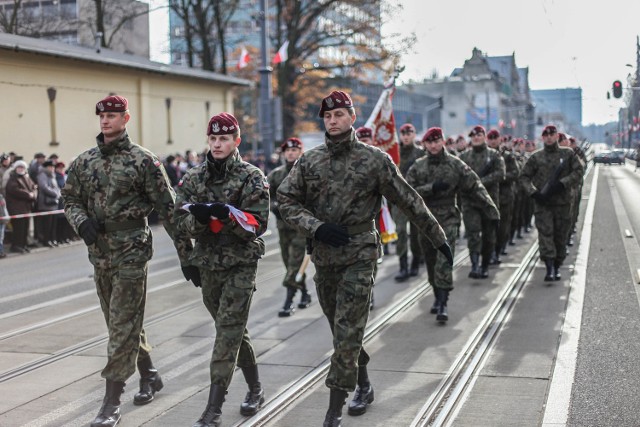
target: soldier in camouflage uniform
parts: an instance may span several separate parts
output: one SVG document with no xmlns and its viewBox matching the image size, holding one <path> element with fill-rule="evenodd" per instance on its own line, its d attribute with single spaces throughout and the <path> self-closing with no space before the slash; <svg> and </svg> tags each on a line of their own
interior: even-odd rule
<svg viewBox="0 0 640 427">
<path fill-rule="evenodd" d="M 413 188 L 408 185 L 389 156 L 377 148 L 363 144 L 357 140 L 352 126 L 356 119 L 355 110 L 350 96 L 343 91 L 335 91 L 323 99 L 319 115 L 323 119 L 326 130 L 325 144 L 304 153 L 280 186 L 278 193 L 279 208 L 284 220 L 313 241 L 312 259 L 316 268 L 314 279 L 320 304 L 331 328 L 334 348 L 326 384 L 330 389 L 330 402 L 324 423 L 325 427 L 340 426 L 342 409 L 349 391 L 356 389 L 355 397 L 349 404 L 349 415 L 364 414 L 368 404 L 373 401 L 373 390 L 367 374 L 368 353 L 361 347 L 369 311 L 369 300 L 373 284 L 373 274 L 380 251 L 380 235 L 375 231 L 374 218 L 380 210 L 383 196 L 400 207 L 452 264 L 453 258 L 444 232 Z"/>
<path fill-rule="evenodd" d="M 209 151 L 206 156 L 206 161 L 188 171 L 179 184 L 177 192 L 175 216 L 177 227 L 197 241 L 190 261 L 198 267 L 202 280 L 202 290 L 203 302 L 215 322 L 216 334 L 210 366 L 211 382 L 207 406 L 194 427 L 219 426 L 221 421 L 221 408 L 236 365 L 241 368 L 249 389 L 240 411 L 242 415 L 252 415 L 256 413 L 264 401 L 264 392 L 260 382 L 254 350 L 246 327 L 254 289 L 258 260 L 264 255 L 265 245 L 261 235 L 266 231 L 269 211 L 269 187 L 266 178 L 260 169 L 242 160 L 237 148 L 241 141 L 239 125 L 235 117 L 227 112 L 212 116 L 207 127 Z"/>
<path fill-rule="evenodd" d="M 511 151 L 507 146 L 507 142 L 503 142 L 498 130 L 492 128 L 487 135 L 487 143 L 489 147 L 499 152 L 504 161 L 505 167 L 505 179 L 499 185 L 499 199 L 500 221 L 496 237 L 496 245 L 493 253 L 492 264 L 498 264 L 501 262 L 500 255 L 506 255 L 506 246 L 509 240 L 510 235 L 512 218 L 514 209 L 515 191 L 515 184 L 519 178 L 520 169 L 515 157 Z"/>
<path fill-rule="evenodd" d="M 535 222 L 538 232 L 540 257 L 545 262 L 546 270 L 545 281 L 561 280 L 559 269 L 566 256 L 566 243 L 571 224 L 570 212 L 571 208 L 571 191 L 582 180 L 583 166 L 572 149 L 558 146 L 558 133 L 556 127 L 548 124 L 542 132 L 544 147 L 534 152 L 524 166 L 521 175 L 527 194 L 535 200 L 534 210 Z"/>
<path fill-rule="evenodd" d="M 573 245 L 573 241 L 571 236 L 576 232 L 576 225 L 579 214 L 579 210 L 580 202 L 582 198 L 582 192 L 584 180 L 584 174 L 578 185 L 574 195 L 574 204 L 572 224 L 570 233 L 570 237 L 568 243 L 569 247 Z M 579 158 L 584 168 L 586 174 L 587 159 L 584 150 L 579 146 L 578 146 L 576 138 L 570 135 L 569 140 L 569 146 Z"/>
<path fill-rule="evenodd" d="M 303 144 L 300 139 L 293 137 L 288 139 L 280 146 L 286 163 L 278 167 L 269 173 L 268 177 L 271 209 L 277 220 L 277 225 L 281 255 L 286 268 L 286 272 L 283 284 L 286 290 L 286 298 L 282 310 L 278 313 L 279 317 L 289 317 L 295 312 L 293 300 L 298 288 L 302 293 L 298 307 L 302 309 L 308 307 L 311 302 L 311 297 L 308 292 L 305 281 L 306 277 L 304 273 L 300 281 L 295 281 L 306 252 L 306 238 L 283 221 L 279 211 L 276 194 L 278 188 L 293 166 L 295 162 L 303 152 Z"/>
<path fill-rule="evenodd" d="M 147 341 L 143 324 L 147 285 L 147 264 L 152 255 L 152 236 L 146 218 L 154 209 L 164 220 L 164 227 L 174 241 L 186 279 L 198 283 L 197 269 L 187 263 L 192 247 L 190 240 L 176 231 L 173 219 L 175 195 L 162 164 L 154 154 L 131 141 L 125 128 L 130 118 L 127 99 L 119 96 L 109 96 L 96 104 L 96 113 L 100 118 L 101 133 L 96 138 L 97 146 L 82 153 L 70 165 L 66 184 L 62 190 L 66 218 L 87 244 L 90 262 L 94 265 L 94 278 L 101 306 L 108 328 L 109 338 L 107 350 L 108 361 L 101 374 L 106 380 L 106 391 L 102 407 L 91 427 L 115 426 L 120 420 L 120 398 L 126 381 L 133 373 L 137 364 L 141 376 L 140 391 L 134 396 L 134 404 L 145 404 L 153 400 L 154 393 L 163 387 L 162 381 L 150 358 L 151 347 Z"/>
<path fill-rule="evenodd" d="M 463 194 L 475 200 L 487 214 L 489 218 L 495 220 L 499 218 L 498 210 L 478 177 L 469 166 L 456 157 L 450 154 L 444 147 L 443 132 L 439 127 L 429 128 L 422 140 L 427 148 L 427 156 L 417 160 L 409 170 L 407 176 L 407 181 L 422 197 L 428 207 L 445 231 L 448 240 L 453 250 L 461 221 L 461 216 L 457 204 L 456 194 Z M 450 292 L 453 288 L 452 267 L 430 242 L 423 238 L 421 242 L 426 261 L 429 280 L 434 291 L 435 300 L 430 313 L 435 314 L 438 321 L 445 323 L 448 319 L 447 304 Z"/>
<path fill-rule="evenodd" d="M 487 278 L 489 261 L 496 244 L 496 232 L 498 223 L 497 219 L 489 218 L 480 205 L 473 199 L 462 193 L 462 210 L 472 267 L 469 277 L 474 278 Z M 487 146 L 485 129 L 481 126 L 475 126 L 469 135 L 472 139 L 472 147 L 459 157 L 474 170 L 491 196 L 495 204 L 499 207 L 499 184 L 505 179 L 505 168 L 504 161 L 497 151 Z M 478 263 L 482 254 L 482 264 Z"/>
<path fill-rule="evenodd" d="M 419 268 L 422 257 L 417 227 L 409 223 L 407 216 L 396 206 L 392 204 L 391 209 L 392 216 L 396 225 L 396 232 L 398 236 L 396 247 L 396 252 L 399 258 L 400 272 L 394 279 L 399 282 L 404 282 L 410 277 L 418 276 Z M 417 159 L 425 155 L 425 151 L 416 144 L 416 131 L 414 126 L 410 123 L 405 123 L 400 128 L 400 161 L 399 168 L 402 176 L 406 178 L 406 174 L 409 169 Z M 412 253 L 412 259 L 409 267 L 408 259 L 409 245 Z"/>
</svg>

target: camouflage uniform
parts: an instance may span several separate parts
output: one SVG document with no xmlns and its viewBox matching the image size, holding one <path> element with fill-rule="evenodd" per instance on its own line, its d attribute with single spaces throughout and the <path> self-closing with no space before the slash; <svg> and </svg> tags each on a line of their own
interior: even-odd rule
<svg viewBox="0 0 640 427">
<path fill-rule="evenodd" d="M 306 289 L 305 284 L 306 273 L 300 282 L 295 281 L 295 277 L 298 272 L 304 258 L 306 250 L 306 238 L 285 222 L 278 213 L 276 216 L 277 220 L 277 226 L 282 259 L 286 267 L 286 274 L 283 282 L 283 286 L 298 289 Z M 271 201 L 271 210 L 274 212 L 279 212 L 276 194 L 278 188 L 293 166 L 293 163 L 288 163 L 275 168 L 268 176 L 269 190 Z"/>
<path fill-rule="evenodd" d="M 477 265 L 477 254 L 482 254 L 482 265 L 485 270 L 492 251 L 495 247 L 496 239 L 496 220 L 488 217 L 479 203 L 466 194 L 462 194 L 461 200 L 463 217 L 470 255 L 473 263 L 474 257 Z M 461 154 L 460 158 L 478 175 L 495 204 L 499 207 L 499 185 L 505 178 L 505 168 L 504 161 L 497 151 L 488 147 L 486 143 L 479 146 L 475 146 Z"/>
<path fill-rule="evenodd" d="M 500 151 L 505 164 L 505 179 L 499 184 L 499 198 L 500 224 L 498 230 L 496 242 L 496 256 L 499 261 L 499 255 L 504 252 L 511 234 L 512 224 L 512 219 L 514 214 L 516 197 L 516 185 L 518 181 L 520 171 L 520 167 L 514 154 L 509 150 L 505 149 Z"/>
<path fill-rule="evenodd" d="M 400 259 L 401 272 L 407 269 L 408 247 L 410 245 L 413 258 L 411 265 L 411 269 L 417 272 L 419 261 L 422 256 L 419 240 L 419 231 L 414 225 L 409 223 L 406 215 L 396 206 L 392 204 L 391 209 L 392 216 L 396 226 L 397 239 L 396 246 L 396 252 Z M 415 144 L 410 145 L 400 144 L 400 160 L 399 169 L 403 177 L 406 177 L 407 172 L 417 159 L 425 155 L 424 150 Z"/>
<path fill-rule="evenodd" d="M 189 170 L 182 179 L 178 187 L 174 214 L 177 228 L 197 240 L 190 259 L 191 264 L 199 267 L 201 277 L 203 301 L 215 322 L 216 334 L 210 366 L 211 383 L 227 389 L 231 380 L 236 365 L 242 368 L 256 365 L 256 360 L 250 337 L 246 328 L 255 282 L 258 260 L 264 255 L 265 247 L 263 239 L 258 237 L 266 231 L 269 211 L 269 194 L 266 179 L 260 169 L 242 160 L 237 150 L 222 162 L 215 162 L 209 153 L 205 162 Z M 247 231 L 236 221 L 228 218 L 221 220 L 224 227 L 217 233 L 212 232 L 207 224 L 202 224 L 188 211 L 181 208 L 188 203 L 206 203 L 221 202 L 253 215 L 259 224 L 255 232 Z"/>
<path fill-rule="evenodd" d="M 544 260 L 553 260 L 556 267 L 561 265 L 566 256 L 566 244 L 571 225 L 570 209 L 572 200 L 570 196 L 573 188 L 579 184 L 583 174 L 583 166 L 573 150 L 567 147 L 561 147 L 556 143 L 544 147 L 534 152 L 523 167 L 521 175 L 523 184 L 529 197 L 541 191 L 550 180 L 557 169 L 564 164 L 557 180 L 563 184 L 563 188 L 554 194 L 550 194 L 547 200 L 543 202 L 536 200 L 534 206 L 535 223 L 538 231 L 540 257 Z"/>
<path fill-rule="evenodd" d="M 417 160 L 409 170 L 407 176 L 407 181 L 423 198 L 427 206 L 444 229 L 453 252 L 461 221 L 461 217 L 457 202 L 457 195 L 464 194 L 479 204 L 487 214 L 488 218 L 495 220 L 499 218 L 498 210 L 479 178 L 471 168 L 455 156 L 450 154 L 447 150 L 443 150 L 435 156 L 428 152 L 426 157 Z M 431 243 L 423 239 L 421 243 L 426 262 L 429 280 L 433 288 L 436 299 L 431 311 L 434 314 L 438 313 L 438 320 L 447 320 L 446 309 L 449 291 L 453 289 L 452 267 Z M 448 189 L 440 191 L 433 192 L 433 185 L 437 180 L 448 184 Z"/>
<path fill-rule="evenodd" d="M 326 134 L 325 144 L 304 153 L 278 189 L 278 200 L 282 216 L 289 224 L 309 238 L 313 238 L 318 228 L 326 222 L 346 226 L 351 240 L 344 246 L 334 247 L 314 239 L 312 258 L 316 268 L 315 281 L 320 304 L 332 330 L 334 351 L 325 385 L 334 390 L 351 391 L 356 387 L 359 366 L 366 366 L 370 357 L 361 346 L 369 311 L 369 301 L 373 284 L 373 274 L 380 251 L 380 237 L 374 227 L 374 218 L 380 209 L 383 196 L 400 207 L 431 241 L 437 247 L 445 243 L 446 235 L 417 193 L 406 182 L 389 156 L 377 148 L 358 142 L 353 129 L 342 137 L 331 138 Z"/>
<path fill-rule="evenodd" d="M 131 142 L 125 131 L 118 139 L 108 144 L 104 142 L 102 133 L 97 138 L 97 146 L 82 153 L 69 166 L 67 182 L 61 192 L 65 203 L 65 214 L 70 224 L 77 230 L 82 223 L 89 218 L 97 220 L 104 227 L 96 243 L 88 246 L 89 258 L 94 267 L 94 276 L 102 310 L 108 327 L 109 339 L 107 350 L 108 362 L 101 375 L 108 380 L 123 382 L 135 372 L 136 358 L 147 359 L 151 348 L 147 341 L 143 327 L 147 282 L 147 263 L 152 255 L 152 235 L 145 218 L 155 209 L 164 220 L 164 227 L 172 238 L 177 249 L 181 264 L 186 265 L 192 247 L 190 240 L 176 231 L 173 216 L 175 195 L 162 164 L 153 153 Z"/>
</svg>

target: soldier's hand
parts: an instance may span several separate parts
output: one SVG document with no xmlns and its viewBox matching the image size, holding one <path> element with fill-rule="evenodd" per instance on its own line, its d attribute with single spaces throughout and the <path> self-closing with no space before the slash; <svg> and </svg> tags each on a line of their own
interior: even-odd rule
<svg viewBox="0 0 640 427">
<path fill-rule="evenodd" d="M 282 217 L 280 212 L 278 208 L 276 207 L 275 206 L 272 210 L 272 211 L 274 215 L 278 220 L 282 220 Z"/>
<path fill-rule="evenodd" d="M 452 267 L 454 262 L 453 255 L 451 249 L 451 248 L 447 242 L 446 242 L 439 246 L 438 249 L 445 256 L 447 260 L 449 265 Z"/>
<path fill-rule="evenodd" d="M 434 193 L 447 190 L 450 186 L 449 184 L 441 180 L 436 180 L 432 185 L 432 190 Z"/>
<path fill-rule="evenodd" d="M 219 219 L 223 219 L 229 217 L 229 213 L 230 211 L 228 207 L 223 203 L 217 202 L 213 202 L 210 206 L 210 214 Z"/>
<path fill-rule="evenodd" d="M 203 203 L 196 203 L 189 206 L 189 210 L 196 220 L 202 224 L 208 224 L 212 214 L 208 205 Z"/>
<path fill-rule="evenodd" d="M 346 227 L 340 225 L 329 223 L 324 223 L 316 230 L 315 234 L 315 238 L 320 241 L 335 247 L 345 246 L 349 241 L 349 236 Z"/>
<path fill-rule="evenodd" d="M 201 287 L 201 279 L 200 275 L 199 268 L 195 266 L 181 266 L 182 271 L 184 276 L 187 281 L 191 281 L 195 287 Z"/>
<path fill-rule="evenodd" d="M 540 203 L 546 203 L 547 199 L 547 198 L 538 191 L 535 191 L 531 196 L 533 199 Z"/>
<path fill-rule="evenodd" d="M 78 228 L 78 232 L 80 236 L 84 241 L 87 246 L 94 244 L 97 240 L 98 234 L 100 228 L 98 223 L 95 219 L 89 218 L 81 223 Z"/>
</svg>

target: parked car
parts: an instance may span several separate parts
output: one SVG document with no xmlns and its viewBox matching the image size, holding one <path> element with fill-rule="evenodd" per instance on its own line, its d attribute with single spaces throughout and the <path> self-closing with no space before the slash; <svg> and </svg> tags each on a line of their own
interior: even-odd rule
<svg viewBox="0 0 640 427">
<path fill-rule="evenodd" d="M 609 164 L 609 156 L 611 152 L 611 151 L 607 150 L 603 150 L 595 154 L 593 158 L 594 163 L 596 163 Z"/>
<path fill-rule="evenodd" d="M 597 153 L 594 157 L 594 163 L 599 163 L 611 165 L 612 164 L 625 165 L 625 154 L 623 150 L 614 150 L 612 151 L 608 150 L 604 150 Z"/>
</svg>

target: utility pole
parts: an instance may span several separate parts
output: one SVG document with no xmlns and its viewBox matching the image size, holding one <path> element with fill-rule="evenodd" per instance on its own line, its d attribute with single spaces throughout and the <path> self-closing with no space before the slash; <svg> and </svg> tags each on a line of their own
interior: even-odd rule
<svg viewBox="0 0 640 427">
<path fill-rule="evenodd" d="M 269 160 L 273 151 L 274 132 L 273 123 L 272 98 L 272 73 L 273 69 L 269 65 L 268 25 L 267 12 L 267 0 L 260 0 L 260 9 L 259 20 L 261 28 L 261 52 L 262 66 L 260 70 L 260 91 L 259 130 L 261 143 L 264 154 L 267 161 Z"/>
</svg>

